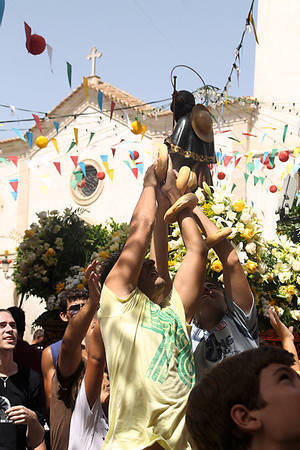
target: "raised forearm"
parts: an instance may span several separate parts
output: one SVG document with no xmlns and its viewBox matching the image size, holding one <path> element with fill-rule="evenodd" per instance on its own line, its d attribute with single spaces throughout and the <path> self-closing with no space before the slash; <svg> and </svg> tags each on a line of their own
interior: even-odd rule
<svg viewBox="0 0 300 450">
<path fill-rule="evenodd" d="M 178 213 L 178 221 L 181 231 L 182 236 L 186 249 L 186 251 L 201 252 L 202 250 L 206 251 L 206 247 L 205 243 L 200 234 L 197 223 L 194 219 L 193 214 L 190 210 L 186 209 Z"/>
<path fill-rule="evenodd" d="M 294 360 L 295 362 L 292 368 L 297 371 L 300 371 L 300 365 L 298 355 L 293 338 L 288 336 L 281 337 L 281 340 L 283 349 L 293 354 L 294 356 Z"/>
<path fill-rule="evenodd" d="M 99 304 L 92 303 L 89 298 L 87 302 L 79 312 L 69 323 L 67 327 L 63 338 L 62 345 L 62 351 L 68 351 L 68 350 L 73 352 L 76 347 L 80 347 L 81 343 L 84 338 L 86 334 L 90 324 L 98 308 Z"/>
</svg>

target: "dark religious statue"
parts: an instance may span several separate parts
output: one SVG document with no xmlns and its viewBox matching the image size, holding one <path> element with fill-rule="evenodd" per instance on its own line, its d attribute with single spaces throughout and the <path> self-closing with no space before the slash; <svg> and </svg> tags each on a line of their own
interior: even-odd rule
<svg viewBox="0 0 300 450">
<path fill-rule="evenodd" d="M 178 171 L 183 166 L 189 166 L 196 174 L 198 182 L 198 186 L 202 187 L 204 181 L 211 186 L 212 180 L 209 165 L 216 162 L 216 158 L 214 148 L 214 142 L 212 118 L 208 110 L 204 105 L 200 104 L 195 105 L 195 99 L 192 93 L 182 90 L 174 93 L 171 107 L 176 123 L 173 133 L 165 141 L 172 160 L 174 168 Z"/>
</svg>

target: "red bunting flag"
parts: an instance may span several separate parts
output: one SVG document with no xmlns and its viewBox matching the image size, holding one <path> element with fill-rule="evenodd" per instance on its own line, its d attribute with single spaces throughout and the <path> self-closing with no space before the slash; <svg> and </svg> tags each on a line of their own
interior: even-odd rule
<svg viewBox="0 0 300 450">
<path fill-rule="evenodd" d="M 111 102 L 110 117 L 110 121 L 112 118 L 115 106 L 115 102 L 113 101 Z"/>
<path fill-rule="evenodd" d="M 33 117 L 39 130 L 41 133 L 42 135 L 42 131 L 39 117 L 35 114 L 32 114 Z"/>
<path fill-rule="evenodd" d="M 132 171 L 135 177 L 137 178 L 138 176 L 138 168 L 134 167 L 136 168 L 132 168 Z"/>
<path fill-rule="evenodd" d="M 253 134 L 247 133 L 242 133 L 242 135 L 253 137 L 257 137 L 258 136 Z"/>
<path fill-rule="evenodd" d="M 226 155 L 224 158 L 224 164 L 226 168 L 232 159 L 232 156 L 230 156 Z"/>
<path fill-rule="evenodd" d="M 237 158 L 235 155 L 235 166 L 236 168 L 238 164 L 241 159 L 241 157 Z"/>
<path fill-rule="evenodd" d="M 116 148 L 112 147 L 111 149 L 113 157 L 115 156 Z"/>
<path fill-rule="evenodd" d="M 18 156 L 8 156 L 8 159 L 10 159 L 11 163 L 12 161 L 17 168 L 18 159 Z"/>
<path fill-rule="evenodd" d="M 18 185 L 18 180 L 13 180 L 15 181 L 11 181 L 9 182 L 11 186 L 15 193 L 16 191 L 17 193 Z"/>
<path fill-rule="evenodd" d="M 74 164 L 75 168 L 77 167 L 78 163 L 78 161 L 79 157 L 77 156 L 70 156 Z"/>
<path fill-rule="evenodd" d="M 53 163 L 55 167 L 61 176 L 61 163 L 59 162 L 53 162 Z"/>
</svg>

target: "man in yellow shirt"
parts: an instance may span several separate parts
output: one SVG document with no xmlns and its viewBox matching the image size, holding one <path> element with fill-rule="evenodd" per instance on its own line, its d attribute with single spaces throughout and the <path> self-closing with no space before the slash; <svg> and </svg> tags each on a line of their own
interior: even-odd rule
<svg viewBox="0 0 300 450">
<path fill-rule="evenodd" d="M 156 226 L 162 226 L 162 209 L 157 207 L 157 192 L 161 189 L 161 194 L 165 195 L 172 205 L 180 196 L 170 161 L 165 185 L 161 188 L 156 179 L 154 166 L 150 167 L 145 174 L 143 190 L 132 217 L 130 225 L 130 233 L 121 255 L 116 254 L 104 262 L 101 271 L 102 292 L 98 316 L 107 359 L 110 382 L 109 430 L 102 448 L 114 450 L 125 449 L 158 449 L 183 450 L 191 448 L 187 437 L 184 419 L 188 395 L 194 384 L 194 363 L 189 334 L 189 323 L 193 317 L 204 281 L 207 247 L 190 210 L 184 208 L 177 216 L 186 248 L 186 254 L 174 280 L 172 292 L 165 304 L 159 304 L 166 289 L 166 282 L 159 274 L 152 259 L 145 259 L 156 219 Z M 155 248 L 159 248 L 158 241 Z"/>
</svg>

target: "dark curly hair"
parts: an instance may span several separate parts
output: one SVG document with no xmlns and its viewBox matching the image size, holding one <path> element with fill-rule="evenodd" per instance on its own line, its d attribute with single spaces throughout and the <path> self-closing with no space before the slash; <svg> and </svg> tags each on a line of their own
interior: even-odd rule
<svg viewBox="0 0 300 450">
<path fill-rule="evenodd" d="M 260 348 L 248 350 L 234 356 L 227 358 L 208 372 L 203 378 L 192 390 L 188 400 L 186 416 L 186 425 L 195 446 L 198 450 L 246 450 L 251 442 L 251 436 L 242 431 L 235 425 L 230 416 L 231 408 L 236 404 L 242 404 L 250 410 L 263 408 L 266 404 L 260 393 L 260 372 L 272 363 L 278 363 L 291 367 L 294 362 L 294 356 L 281 348 L 265 346 Z"/>
<path fill-rule="evenodd" d="M 109 273 L 117 261 L 121 253 L 120 251 L 112 253 L 107 259 L 105 259 L 102 263 L 101 261 L 100 272 L 100 281 L 102 287 Z"/>
<path fill-rule="evenodd" d="M 77 300 L 87 300 L 89 295 L 88 291 L 84 289 L 73 288 L 71 289 L 67 289 L 63 291 L 62 292 L 59 296 L 59 307 L 60 311 L 65 313 L 67 309 L 67 302 L 71 302 Z"/>
</svg>

